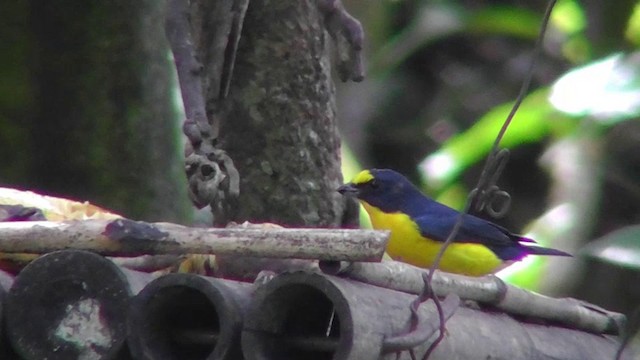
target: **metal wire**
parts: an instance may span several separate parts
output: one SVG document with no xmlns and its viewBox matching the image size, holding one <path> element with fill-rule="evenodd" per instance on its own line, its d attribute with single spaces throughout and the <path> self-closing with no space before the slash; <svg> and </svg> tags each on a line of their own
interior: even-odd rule
<svg viewBox="0 0 640 360">
<path fill-rule="evenodd" d="M 423 291 L 411 305 L 411 323 L 409 331 L 405 336 L 409 337 L 419 326 L 418 309 L 421 303 L 431 299 L 439 310 L 439 332 L 439 336 L 430 346 L 423 356 L 423 360 L 427 359 L 444 337 L 446 320 L 442 314 L 439 298 L 431 291 L 431 286 L 433 275 L 438 268 L 444 253 L 457 234 L 463 222 L 464 216 L 469 210 L 474 200 L 476 200 L 476 209 L 480 211 L 485 210 L 492 216 L 497 217 L 503 216 L 508 212 L 511 201 L 510 195 L 505 191 L 500 189 L 496 184 L 504 169 L 509 156 L 508 149 L 499 150 L 499 145 L 516 113 L 522 103 L 529 88 L 533 75 L 533 70 L 542 48 L 542 44 L 552 10 L 557 0 L 550 0 L 545 11 L 539 34 L 534 45 L 534 51 L 521 88 L 512 108 L 501 128 L 495 140 L 476 187 L 469 193 L 464 208 L 460 213 L 452 230 L 440 249 L 428 274 L 424 278 L 424 286 Z M 407 341 L 406 345 L 412 359 L 416 359 L 412 344 Z"/>
</svg>

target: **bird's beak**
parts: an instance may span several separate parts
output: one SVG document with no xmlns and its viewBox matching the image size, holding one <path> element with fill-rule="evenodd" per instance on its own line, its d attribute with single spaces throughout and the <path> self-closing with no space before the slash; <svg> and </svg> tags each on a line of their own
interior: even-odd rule
<svg viewBox="0 0 640 360">
<path fill-rule="evenodd" d="M 359 192 L 358 188 L 352 183 L 348 183 L 339 187 L 337 190 L 340 194 L 344 195 L 348 195 L 357 196 Z"/>
</svg>

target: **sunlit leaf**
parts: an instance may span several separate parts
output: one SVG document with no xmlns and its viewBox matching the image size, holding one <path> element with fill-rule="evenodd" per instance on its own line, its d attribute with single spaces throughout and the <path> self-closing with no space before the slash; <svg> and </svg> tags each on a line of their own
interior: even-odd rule
<svg viewBox="0 0 640 360">
<path fill-rule="evenodd" d="M 437 201 L 455 209 L 462 210 L 467 200 L 468 195 L 470 190 L 465 185 L 460 182 L 456 182 L 444 189 L 443 191 L 439 192 L 436 198 Z"/>
<path fill-rule="evenodd" d="M 356 174 L 362 170 L 361 166 L 350 149 L 347 144 L 343 142 L 341 145 L 341 169 L 344 180 L 347 181 L 353 178 Z"/>
<path fill-rule="evenodd" d="M 342 169 L 343 178 L 347 181 L 351 180 L 362 168 L 351 151 L 347 145 L 343 141 L 341 148 L 342 166 L 341 171 Z M 372 228 L 370 220 L 365 210 L 361 206 L 359 220 L 361 228 L 365 228 L 368 229 Z"/>
<path fill-rule="evenodd" d="M 576 207 L 566 203 L 551 208 L 528 226 L 529 230 L 524 235 L 537 241 L 539 245 L 549 247 L 554 247 L 553 244 L 560 242 L 563 238 L 569 234 L 576 225 Z M 540 256 L 528 256 L 522 261 L 516 263 L 497 273 L 499 277 L 515 285 L 532 290 L 536 289 L 546 270 L 546 265 L 550 257 Z"/>
<path fill-rule="evenodd" d="M 418 50 L 433 42 L 455 33 L 463 31 L 466 23 L 466 12 L 464 8 L 460 8 L 451 3 L 445 2 L 438 3 L 427 3 L 419 7 L 412 19 L 411 23 L 385 45 L 374 55 L 369 67 L 369 74 L 383 74 L 392 71 Z"/>
<path fill-rule="evenodd" d="M 632 43 L 637 46 L 640 46 L 640 3 L 636 4 L 632 13 L 629 19 L 628 25 L 625 32 L 625 37 Z"/>
<path fill-rule="evenodd" d="M 542 18 L 540 14 L 522 8 L 503 6 L 494 6 L 480 9 L 469 16 L 469 20 L 467 26 L 467 30 L 473 33 L 509 35 L 522 38 L 535 39 L 538 33 Z"/>
<path fill-rule="evenodd" d="M 586 16 L 584 10 L 576 0 L 560 0 L 555 6 L 551 14 L 550 23 L 558 30 L 565 35 L 562 44 L 562 54 L 568 60 L 574 63 L 583 63 L 589 59 L 591 55 L 591 45 L 588 39 L 584 33 L 586 26 Z"/>
<path fill-rule="evenodd" d="M 414 53 L 434 42 L 457 33 L 466 33 L 476 35 L 490 35 L 497 34 L 533 40 L 537 37 L 542 18 L 540 14 L 520 7 L 498 6 L 483 7 L 475 11 L 471 11 L 452 2 L 426 2 L 416 12 L 410 24 L 378 51 L 373 58 L 370 65 L 369 72 L 373 74 L 389 73 Z"/>
<path fill-rule="evenodd" d="M 550 102 L 560 111 L 576 116 L 588 116 L 605 125 L 610 125 L 637 116 L 640 112 L 640 52 L 628 55 L 617 54 L 576 69 L 569 72 L 558 80 L 552 87 Z"/>
<path fill-rule="evenodd" d="M 640 270 L 640 225 L 636 225 L 623 228 L 608 234 L 601 238 L 587 245 L 581 252 L 582 255 L 600 260 L 601 261 L 637 270 Z"/>
<path fill-rule="evenodd" d="M 555 6 L 551 14 L 551 23 L 560 30 L 569 35 L 583 31 L 586 26 L 586 17 L 584 11 L 576 0 L 560 0 Z"/>
<path fill-rule="evenodd" d="M 420 169 L 427 186 L 437 191 L 446 186 L 464 170 L 470 166 L 486 158 L 500 130 L 512 107 L 512 103 L 507 103 L 494 108 L 478 120 L 471 128 L 447 141 L 440 150 L 428 156 L 420 165 Z M 560 123 L 569 118 L 557 112 L 549 103 L 547 99 L 548 92 L 543 89 L 535 92 L 526 97 L 510 125 L 500 145 L 508 148 L 523 144 L 537 142 L 549 134 L 557 126 L 564 126 Z"/>
</svg>

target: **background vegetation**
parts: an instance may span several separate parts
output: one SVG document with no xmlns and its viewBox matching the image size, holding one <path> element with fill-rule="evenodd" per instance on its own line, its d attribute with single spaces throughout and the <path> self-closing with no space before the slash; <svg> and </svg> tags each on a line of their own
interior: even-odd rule
<svg viewBox="0 0 640 360">
<path fill-rule="evenodd" d="M 187 202 L 184 178 L 180 171 L 179 109 L 175 104 L 175 81 L 162 26 L 161 1 L 114 1 L 98 5 L 70 6 L 55 2 L 16 1 L 2 8 L 0 20 L 0 184 L 95 202 L 122 214 L 140 219 L 188 222 L 193 215 Z M 640 232 L 636 226 L 640 219 L 640 124 L 637 120 L 640 104 L 637 48 L 640 43 L 640 13 L 637 1 L 620 0 L 613 2 L 560 0 L 554 12 L 541 59 L 535 67 L 532 88 L 502 143 L 511 149 L 511 157 L 500 183 L 513 197 L 510 214 L 497 221 L 515 231 L 531 232 L 541 243 L 573 252 L 577 259 L 548 262 L 511 276 L 512 281 L 555 295 L 576 296 L 625 313 L 639 304 Z M 434 197 L 459 208 L 469 188 L 475 184 L 486 155 L 524 78 L 546 1 L 407 1 L 345 2 L 346 8 L 365 25 L 368 75 L 364 82 L 341 84 L 337 90 L 338 114 L 344 145 L 348 174 L 358 167 L 391 167 L 408 175 Z"/>
<path fill-rule="evenodd" d="M 623 1 L 607 4 L 595 1 L 559 0 L 553 13 L 540 62 L 535 65 L 532 87 L 501 144 L 511 149 L 511 158 L 498 184 L 512 195 L 512 207 L 506 218 L 495 220 L 513 230 L 528 233 L 547 246 L 558 247 L 576 254 L 575 260 L 536 261 L 501 275 L 518 284 L 556 295 L 576 296 L 626 313 L 639 304 L 638 277 L 640 238 L 636 225 L 640 219 L 640 167 L 638 111 L 640 107 L 637 46 L 640 39 L 640 10 L 636 1 Z M 368 37 L 369 76 L 364 84 L 342 84 L 338 95 L 342 133 L 351 151 L 347 156 L 363 167 L 391 167 L 411 176 L 429 195 L 460 209 L 470 188 L 475 186 L 486 156 L 516 96 L 529 64 L 546 1 L 395 1 L 360 7 L 352 3 L 356 16 L 363 21 Z"/>
</svg>

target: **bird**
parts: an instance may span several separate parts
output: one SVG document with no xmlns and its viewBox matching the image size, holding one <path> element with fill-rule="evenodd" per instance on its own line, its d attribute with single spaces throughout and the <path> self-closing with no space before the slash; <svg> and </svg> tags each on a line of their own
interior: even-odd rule
<svg viewBox="0 0 640 360">
<path fill-rule="evenodd" d="M 338 192 L 346 196 L 356 196 L 370 217 L 373 229 L 390 230 L 390 236 L 386 251 L 392 259 L 400 261 L 424 268 L 431 267 L 441 247 L 451 232 L 460 215 L 459 212 L 426 196 L 404 176 L 394 170 L 386 169 L 368 169 L 360 172 L 351 181 L 339 187 Z M 513 233 L 501 226 L 470 214 L 462 214 L 462 223 L 455 237 L 445 251 L 437 269 L 447 272 L 479 277 L 497 272 L 529 255 L 572 256 L 564 251 L 534 245 L 535 240 Z"/>
</svg>

